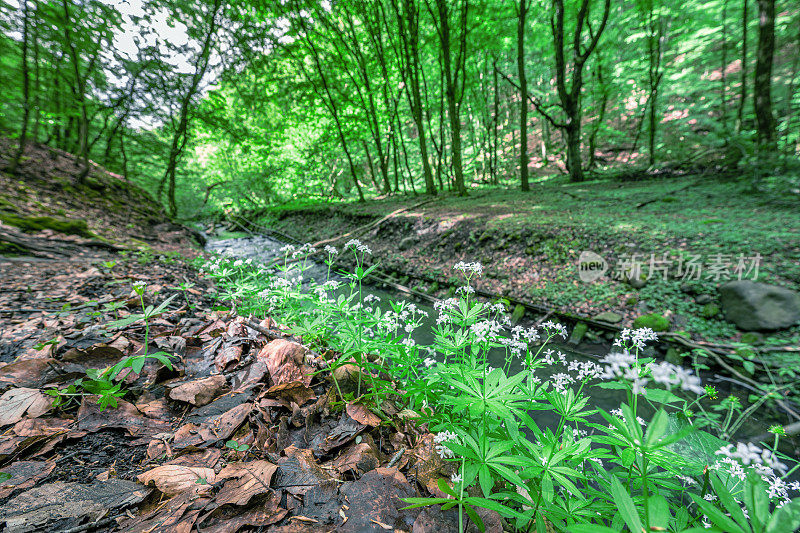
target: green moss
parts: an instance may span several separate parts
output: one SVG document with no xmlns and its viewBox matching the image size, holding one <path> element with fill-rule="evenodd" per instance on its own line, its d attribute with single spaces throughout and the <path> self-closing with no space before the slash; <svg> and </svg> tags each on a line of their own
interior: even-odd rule
<svg viewBox="0 0 800 533">
<path fill-rule="evenodd" d="M 511 316 L 511 320 L 512 324 L 517 324 L 524 317 L 525 313 L 525 307 L 518 303 L 515 307 Z"/>
<path fill-rule="evenodd" d="M 713 303 L 709 303 L 704 305 L 701 311 L 701 315 L 706 318 L 712 318 L 716 316 L 721 312 L 720 308 L 717 304 Z"/>
<path fill-rule="evenodd" d="M 0 255 L 11 256 L 25 255 L 29 252 L 25 247 L 12 243 L 0 241 Z"/>
<path fill-rule="evenodd" d="M 6 224 L 16 227 L 27 232 L 35 232 L 47 229 L 66 234 L 77 235 L 90 238 L 95 236 L 88 228 L 85 220 L 65 219 L 43 216 L 29 217 L 21 217 L 16 215 L 5 213 L 0 213 L 0 220 Z"/>
<path fill-rule="evenodd" d="M 666 318 L 656 313 L 652 313 L 640 316 L 635 319 L 633 325 L 634 328 L 649 328 L 657 332 L 664 332 L 669 330 L 669 320 Z"/>
</svg>

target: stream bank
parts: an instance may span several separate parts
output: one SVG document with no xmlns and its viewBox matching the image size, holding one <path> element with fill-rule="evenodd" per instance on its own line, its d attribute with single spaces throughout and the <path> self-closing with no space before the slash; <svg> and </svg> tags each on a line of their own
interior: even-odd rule
<svg viewBox="0 0 800 533">
<path fill-rule="evenodd" d="M 566 323 L 571 334 L 568 342 L 562 342 L 556 346 L 571 359 L 582 361 L 596 361 L 613 349 L 611 343 L 619 332 L 614 326 L 600 323 L 600 329 L 586 325 L 586 321 L 567 319 Z M 274 265 L 285 259 L 281 248 L 287 243 L 272 236 L 256 234 L 248 237 L 220 239 L 210 238 L 207 250 L 234 259 L 248 260 L 267 265 Z M 425 327 L 415 332 L 414 340 L 423 345 L 433 345 L 432 331 L 435 313 L 431 306 L 434 297 L 427 293 L 411 290 L 380 274 L 375 274 L 367 288 L 370 293 L 380 298 L 382 307 L 387 308 L 390 301 L 408 299 L 429 313 L 431 318 L 425 321 Z M 719 372 L 718 367 L 701 374 L 704 383 L 714 384 L 722 396 L 731 395 L 738 397 L 743 404 L 747 405 L 750 394 L 756 391 L 753 386 Z M 762 409 L 749 418 L 738 438 L 743 439 L 760 435 L 772 424 L 785 419 L 784 404 L 775 409 Z M 607 410 L 618 406 L 623 397 L 613 391 L 598 389 L 593 399 L 597 406 Z M 553 316 L 552 312 L 544 311 L 534 317 L 530 312 L 517 317 L 516 324 L 527 327 L 539 324 Z M 328 273 L 328 266 L 310 260 L 309 269 L 303 274 L 309 279 L 324 282 Z M 675 347 L 663 342 L 647 348 L 646 355 L 668 360 Z M 490 358 L 498 366 L 502 366 L 503 350 L 496 350 Z M 556 370 L 543 369 L 536 374 L 547 381 Z M 799 443 L 788 438 L 789 451 L 797 453 Z M 557 418 L 549 422 L 556 425 Z M 290 238 L 282 234 L 283 239 Z M 512 368 L 513 373 L 519 369 Z"/>
</svg>

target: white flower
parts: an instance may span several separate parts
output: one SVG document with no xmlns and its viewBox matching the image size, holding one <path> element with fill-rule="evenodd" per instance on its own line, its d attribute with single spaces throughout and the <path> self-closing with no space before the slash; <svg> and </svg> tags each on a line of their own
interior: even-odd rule
<svg viewBox="0 0 800 533">
<path fill-rule="evenodd" d="M 334 247 L 330 245 L 326 245 L 323 250 L 330 255 L 338 255 L 338 250 Z"/>
<path fill-rule="evenodd" d="M 463 477 L 458 473 L 456 473 L 451 476 L 451 481 L 456 485 L 457 485 L 463 481 Z"/>
<path fill-rule="evenodd" d="M 465 273 L 472 273 L 481 276 L 483 269 L 482 265 L 478 262 L 474 262 L 468 263 L 461 261 L 455 264 L 453 269 L 461 271 Z"/>
<path fill-rule="evenodd" d="M 237 259 L 233 264 L 234 268 L 236 268 L 241 266 L 245 263 L 240 259 Z"/>
<path fill-rule="evenodd" d="M 437 434 L 433 437 L 435 444 L 435 450 L 440 457 L 444 459 L 453 458 L 454 456 L 452 451 L 443 444 L 449 442 L 459 443 L 458 435 L 452 432 L 446 430 Z"/>
</svg>

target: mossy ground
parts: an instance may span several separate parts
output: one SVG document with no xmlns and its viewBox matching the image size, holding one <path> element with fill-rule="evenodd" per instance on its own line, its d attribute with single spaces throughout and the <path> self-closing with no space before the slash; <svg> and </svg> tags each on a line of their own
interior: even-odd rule
<svg viewBox="0 0 800 533">
<path fill-rule="evenodd" d="M 716 262 L 727 262 L 728 279 L 736 279 L 735 266 L 739 257 L 749 259 L 760 254 L 758 281 L 794 288 L 800 287 L 800 221 L 796 200 L 776 191 L 752 192 L 749 179 L 688 176 L 644 181 L 590 181 L 574 185 L 559 177 L 535 183 L 527 194 L 516 190 L 475 189 L 466 197 L 445 195 L 420 207 L 398 214 L 360 237 L 372 247 L 385 268 L 444 281 L 452 276 L 452 265 L 459 260 L 479 260 L 486 268 L 481 284 L 485 288 L 590 316 L 606 309 L 621 313 L 629 326 L 636 317 L 652 312 L 671 317 L 670 330 L 687 330 L 704 338 L 732 340 L 741 334 L 719 314 L 710 315 L 695 299 L 704 293 L 716 298 L 717 287 L 726 277 L 716 277 L 709 267 Z M 260 223 L 309 242 L 341 235 L 401 208 L 413 206 L 424 199 L 419 197 L 394 197 L 362 203 L 289 204 L 260 213 Z M 666 277 L 656 270 L 639 289 L 607 276 L 591 284 L 579 280 L 578 257 L 583 250 L 596 252 L 612 265 L 635 254 L 647 279 L 650 259 L 670 258 L 672 268 Z M 686 264 L 694 256 L 700 257 L 701 269 L 697 280 L 675 272 L 680 260 Z M 785 342 L 800 338 L 800 327 L 776 335 Z"/>
</svg>

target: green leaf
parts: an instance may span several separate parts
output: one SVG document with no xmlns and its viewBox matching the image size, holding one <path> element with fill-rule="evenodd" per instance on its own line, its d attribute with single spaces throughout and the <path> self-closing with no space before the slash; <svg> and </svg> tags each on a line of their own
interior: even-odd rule
<svg viewBox="0 0 800 533">
<path fill-rule="evenodd" d="M 612 476 L 610 481 L 611 485 L 611 492 L 614 502 L 617 506 L 621 516 L 630 530 L 637 533 L 642 531 L 643 526 L 635 505 L 630 495 L 617 478 L 616 476 Z"/>
<path fill-rule="evenodd" d="M 729 533 L 751 533 L 743 529 L 730 518 L 710 503 L 704 500 L 695 494 L 688 494 L 690 496 L 714 525 Z"/>
<path fill-rule="evenodd" d="M 800 530 L 800 498 L 796 498 L 779 509 L 773 514 L 766 526 L 765 533 L 793 533 Z"/>
</svg>

